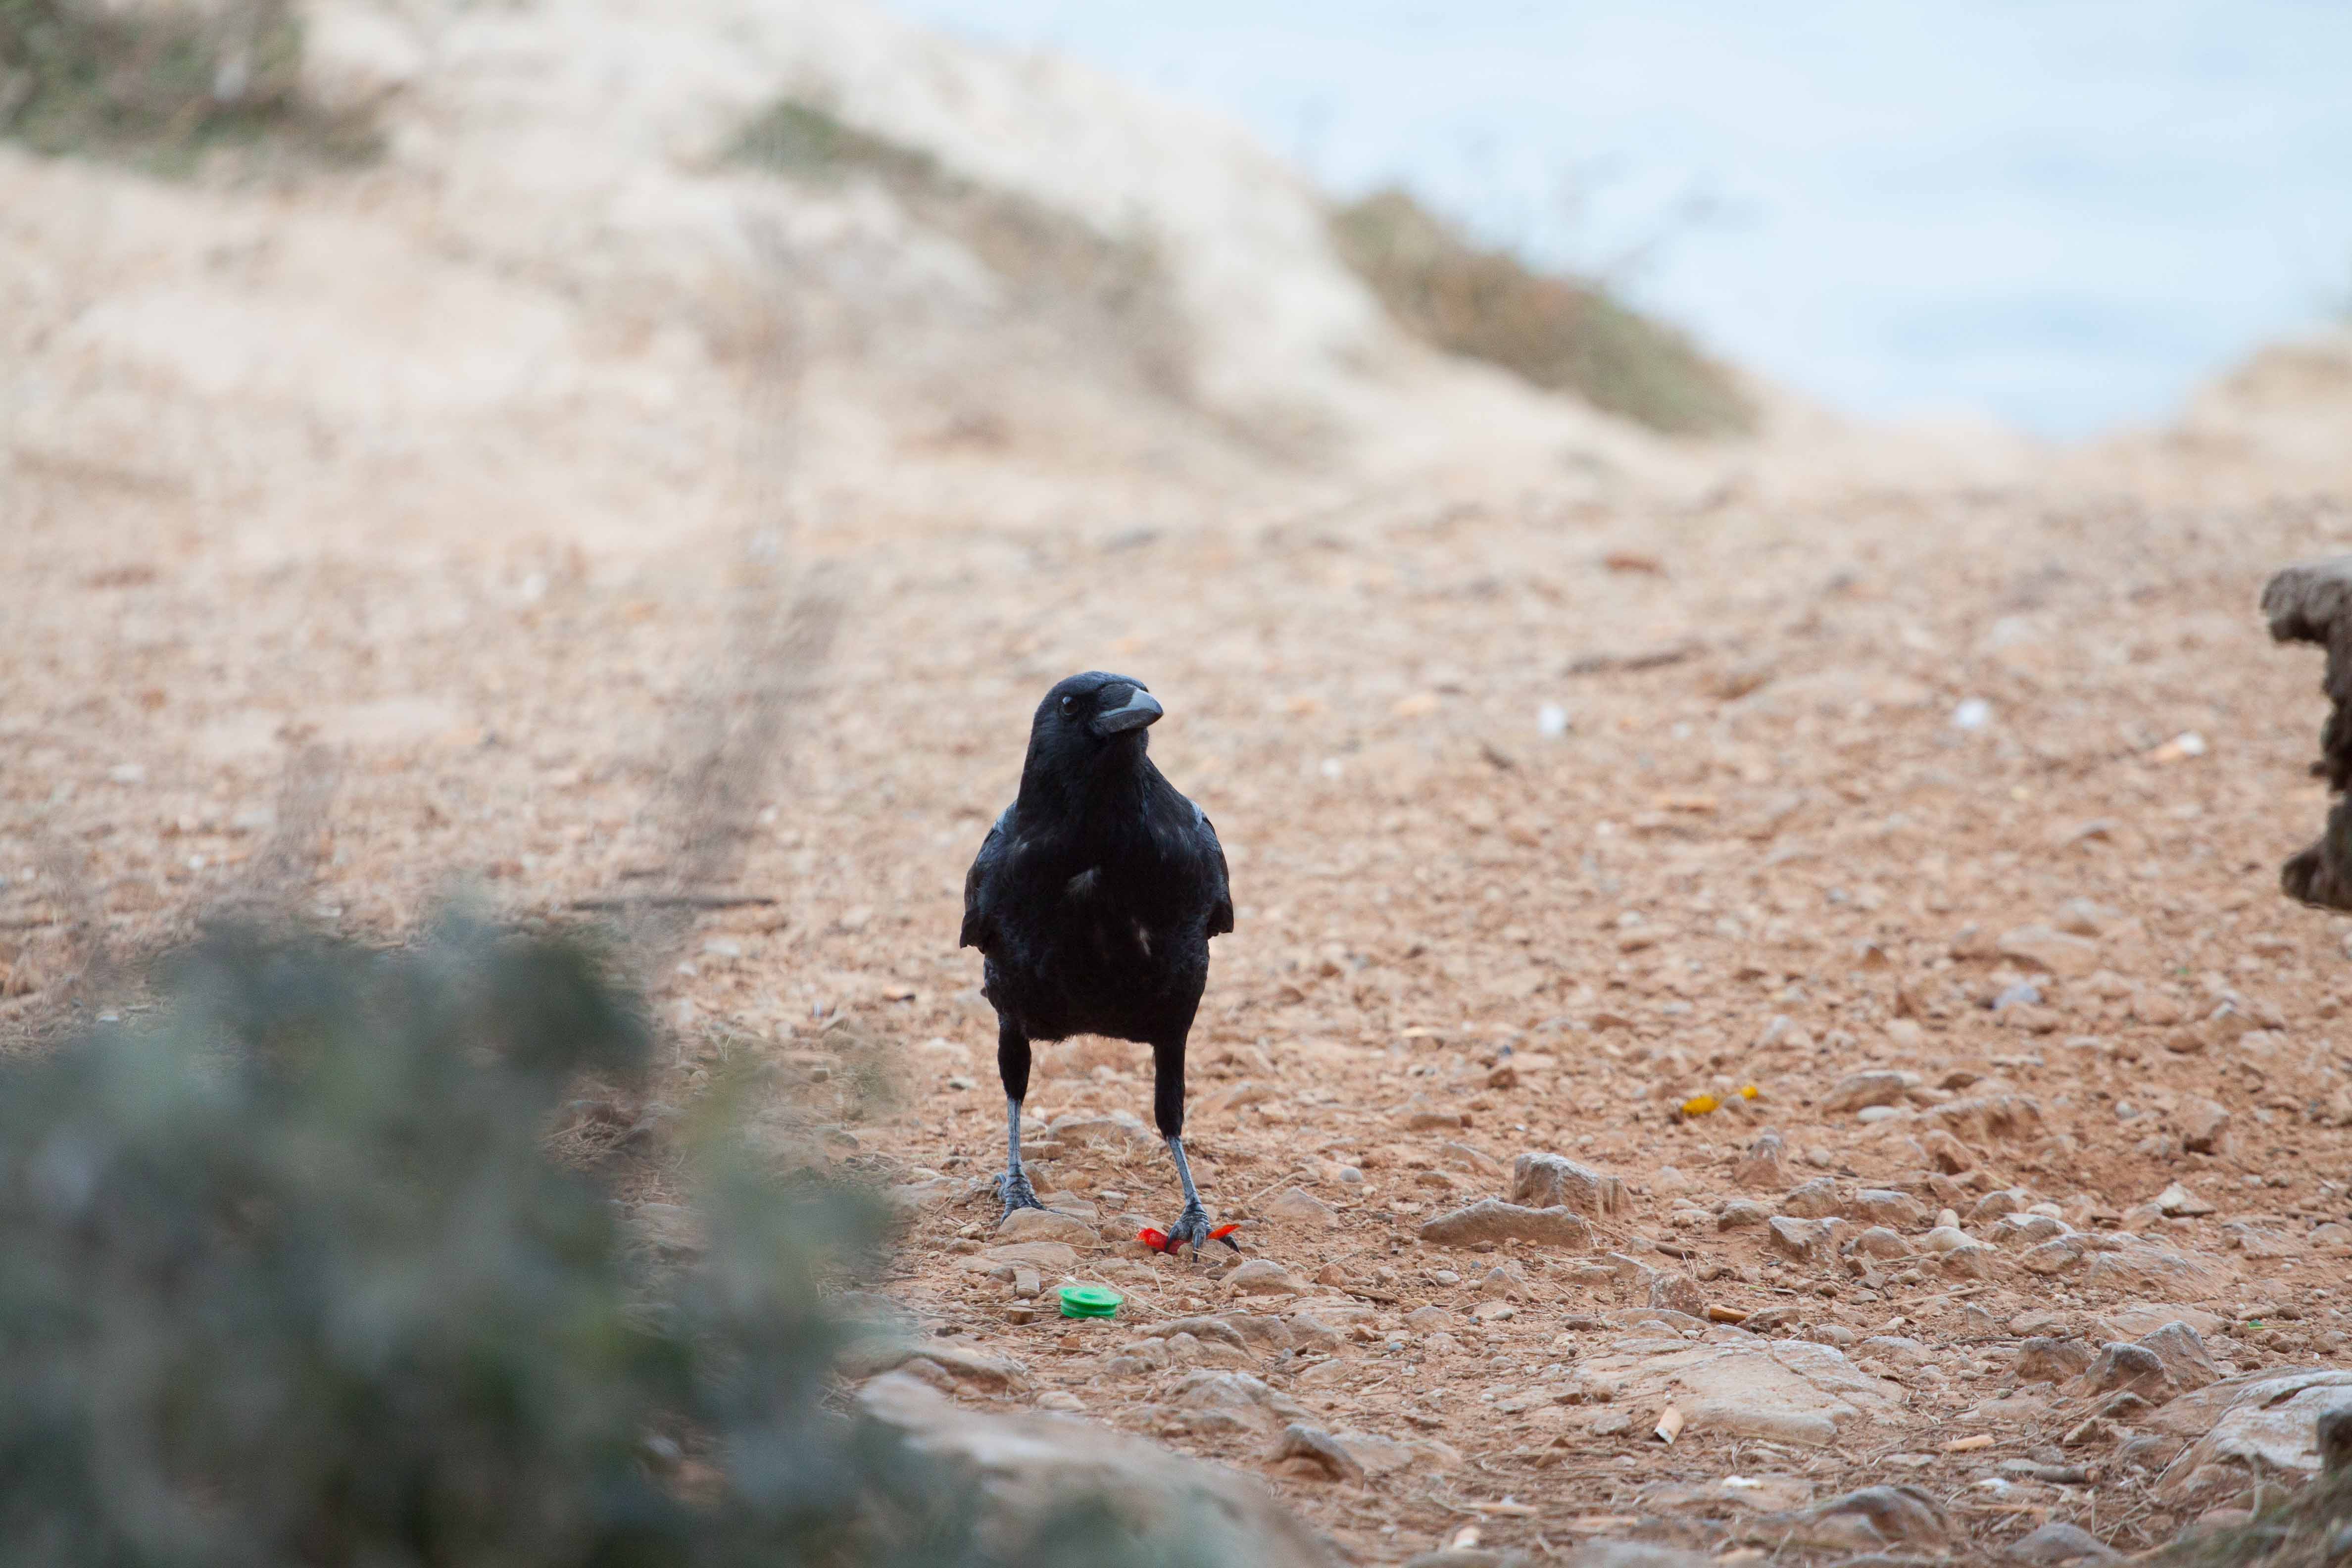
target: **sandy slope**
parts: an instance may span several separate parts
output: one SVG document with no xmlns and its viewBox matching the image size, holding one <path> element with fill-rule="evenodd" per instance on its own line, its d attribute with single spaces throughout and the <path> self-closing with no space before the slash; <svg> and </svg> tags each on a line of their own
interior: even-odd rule
<svg viewBox="0 0 2352 1568">
<path fill-rule="evenodd" d="M 2346 1365 L 2352 1123 L 2343 921 L 2282 904 L 2273 868 L 2316 826 L 2315 661 L 2266 646 L 2252 597 L 2273 564 L 2352 544 L 2322 397 L 2223 392 L 2183 435 L 2058 458 L 1975 437 L 1891 437 L 1791 419 L 1764 446 L 1685 455 L 1368 335 L 1370 369 L 1309 364 L 1281 389 L 1349 437 L 1309 457 L 1251 443 L 1212 376 L 1189 402 L 1152 397 L 1014 311 L 875 192 L 791 193 L 699 166 L 662 105 L 614 117 L 607 172 L 509 214 L 514 147 L 575 128 L 498 68 L 554 44 L 502 11 L 442 18 L 401 101 L 416 129 L 383 170 L 282 189 L 173 188 L 0 153 L 11 393 L 1 516 L 15 569 L 0 634 L 0 1011 L 18 1023 L 56 1005 L 89 952 L 75 923 L 133 946 L 280 861 L 309 907 L 355 931 L 398 932 L 462 878 L 522 912 L 695 878 L 774 901 L 710 913 L 663 960 L 678 1060 L 641 1099 L 677 1104 L 746 1061 L 776 1069 L 775 1136 L 874 1173 L 908 1186 L 913 1218 L 893 1294 L 936 1335 L 1026 1369 L 959 1397 L 1066 1408 L 1261 1472 L 1360 1561 L 1397 1562 L 1470 1526 L 1528 1548 L 1610 1532 L 1817 1555 L 1779 1515 L 1874 1479 L 1922 1487 L 1979 1553 L 2056 1516 L 2129 1550 L 2234 1497 L 2242 1472 L 2164 1472 L 2191 1433 L 2129 1410 L 2062 1447 L 2099 1399 L 2017 1379 L 2021 1341 L 2054 1331 L 2101 1341 L 2183 1317 L 2230 1366 Z M 1020 1266 L 1110 1279 L 1131 1295 L 1118 1327 L 1025 1322 L 988 1235 L 1001 1118 L 974 955 L 953 949 L 962 867 L 1013 784 L 1027 710 L 1052 679 L 1090 666 L 1142 675 L 1170 706 L 1154 754 L 1220 823 L 1240 904 L 1195 1035 L 1194 1149 L 1207 1197 L 1281 1273 L 1239 1283 L 1119 1243 L 1173 1207 L 1161 1154 L 1105 1118 L 1149 1112 L 1143 1053 L 1087 1043 L 1053 1053 L 1034 1100 L 1042 1182 L 1101 1239 Z M 1508 1185 L 1522 1152 L 1561 1152 L 1628 1184 L 1591 1251 L 1423 1245 L 1421 1221 Z M 1726 1203 L 1864 1213 L 1863 1189 L 1900 1191 L 1898 1257 L 1785 1256 Z M 709 22 L 612 7 L 593 55 L 621 70 Z M 740 810 L 694 817 L 693 762 L 781 752 Z M 1993 1190 L 2093 1240 L 2058 1273 L 2032 1273 Z M 1364 1481 L 1268 1457 L 1286 1419 L 1354 1434 Z M 734 90 L 754 106 L 795 58 L 887 64 L 787 30 Z M 1647 1311 L 1664 1302 L 1785 1312 L 1769 1340 Z M 828 654 L 788 668 L 795 604 L 840 607 Z M 1828 1098 L 1860 1068 L 1905 1072 L 1869 1121 Z M 793 278 L 701 235 L 783 234 Z M 1152 1325 L 1232 1310 L 1241 1327 L 1150 1349 Z M 2176 1220 L 2141 1207 L 2177 1180 L 2215 1211 Z M 1767 1129 L 1786 1146 L 1777 1179 L 1737 1173 Z M 1990 1253 L 1928 1251 L 1941 1207 Z M 1671 1449 L 1640 1439 L 1669 1399 L 1693 1416 Z M 898 1109 L 852 1094 L 869 1058 L 896 1077 Z M 1279 1411 L 1200 1371 L 1260 1377 Z M 632 1176 L 653 1197 L 677 1179 L 662 1155 Z M 2083 1467 L 2069 1484 L 2000 1466 Z"/>
</svg>

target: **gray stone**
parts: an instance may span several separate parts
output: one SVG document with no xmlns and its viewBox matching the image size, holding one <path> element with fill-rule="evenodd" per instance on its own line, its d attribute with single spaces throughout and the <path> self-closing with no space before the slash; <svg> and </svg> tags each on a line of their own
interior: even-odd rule
<svg viewBox="0 0 2352 1568">
<path fill-rule="evenodd" d="M 1837 1215 L 1843 1210 L 1834 1180 L 1825 1176 L 1809 1181 L 1788 1192 L 1780 1202 L 1779 1207 L 1781 1214 L 1802 1218 L 1818 1218 Z"/>
<path fill-rule="evenodd" d="M 1715 1560 L 1701 1552 L 1654 1542 L 1641 1542 L 1597 1538 L 1585 1542 L 1559 1557 L 1546 1559 L 1567 1568 L 1710 1568 Z"/>
<path fill-rule="evenodd" d="M 1902 1547 L 1938 1552 L 1964 1544 L 1966 1538 L 1932 1495 L 1909 1485 L 1873 1486 L 1833 1498 L 1799 1515 L 1795 1535 L 1816 1546 L 1861 1552 Z"/>
<path fill-rule="evenodd" d="M 1861 1232 L 1846 1248 L 1849 1253 L 1883 1260 L 1899 1259 L 1910 1256 L 1911 1247 L 1899 1234 L 1885 1226 L 1873 1226 Z"/>
<path fill-rule="evenodd" d="M 1294 1186 L 1286 1189 L 1264 1205 L 1263 1213 L 1269 1217 L 1322 1226 L 1336 1225 L 1339 1218 L 1338 1211 L 1319 1198 L 1301 1188 Z"/>
<path fill-rule="evenodd" d="M 1820 1105 L 1825 1114 L 1851 1113 L 1869 1107 L 1901 1104 L 1909 1088 L 1919 1082 L 1918 1076 L 1891 1069 L 1865 1069 L 1846 1074 L 1830 1090 Z"/>
<path fill-rule="evenodd" d="M 1475 1288 L 1481 1298 L 1528 1300 L 1532 1299 L 1532 1293 L 1526 1279 L 1510 1264 L 1502 1264 L 1491 1268 L 1478 1281 Z"/>
<path fill-rule="evenodd" d="M 2104 1346 L 2084 1374 L 2084 1391 L 2096 1395 L 2122 1390 L 2159 1405 L 2177 1393 L 2162 1360 L 2153 1352 L 2135 1344 L 2111 1342 Z"/>
<path fill-rule="evenodd" d="M 1038 1241 L 1065 1243 L 1075 1247 L 1093 1248 L 1101 1242 L 1098 1226 L 1075 1216 L 1047 1209 L 1019 1208 L 1009 1211 L 997 1223 L 993 1233 L 1000 1241 L 1009 1243 Z"/>
<path fill-rule="evenodd" d="M 1696 1342 L 1658 1338 L 1623 1338 L 1579 1360 L 1572 1374 L 1590 1398 L 1648 1412 L 1670 1401 L 1684 1412 L 1691 1433 L 1719 1433 L 1809 1447 L 1828 1447 L 1844 1434 L 1895 1417 L 1899 1408 L 1890 1385 L 1860 1372 L 1834 1347 L 1796 1340 L 1769 1340 L 1733 1332 L 1719 1339 Z"/>
<path fill-rule="evenodd" d="M 1754 1141 L 1734 1169 L 1734 1181 L 1741 1186 L 1752 1189 L 1779 1191 L 1787 1188 L 1784 1141 L 1777 1131 L 1768 1130 Z"/>
<path fill-rule="evenodd" d="M 2196 1217 L 2209 1215 L 2216 1212 L 2214 1205 L 2199 1197 L 2179 1183 L 2176 1182 L 2167 1186 L 2154 1201 L 2155 1206 L 2165 1215 L 2174 1217 Z"/>
<path fill-rule="evenodd" d="M 2305 1368 L 2229 1378 L 2176 1400 L 2156 1416 L 2158 1429 L 2197 1436 L 2170 1464 L 2159 1483 L 2159 1496 L 2176 1505 L 2213 1478 L 2192 1484 L 2191 1479 L 2202 1468 L 2248 1482 L 2259 1476 L 2278 1476 L 2292 1480 L 2315 1476 L 2323 1467 L 2317 1422 L 2325 1413 L 2352 1409 L 2352 1370 Z"/>
<path fill-rule="evenodd" d="M 1064 1242 L 1045 1240 L 1014 1242 L 986 1247 L 982 1256 L 994 1265 L 1027 1266 L 1056 1278 L 1068 1274 L 1077 1268 L 1078 1254 L 1073 1247 Z"/>
<path fill-rule="evenodd" d="M 1975 1167 L 1979 1158 L 1976 1152 L 1951 1132 L 1942 1128 L 1934 1128 L 1921 1136 L 1917 1142 L 1940 1173 L 1950 1175 L 1965 1173 Z"/>
<path fill-rule="evenodd" d="M 2028 1248 L 2018 1256 L 2019 1265 L 2029 1272 L 2047 1276 L 2062 1273 L 2080 1263 L 2088 1251 L 2088 1244 L 2079 1236 L 2068 1235 L 2055 1237 Z"/>
<path fill-rule="evenodd" d="M 1838 1222 L 1775 1216 L 1768 1221 L 1769 1243 L 1772 1249 L 1800 1263 L 1819 1264 L 1834 1259 Z"/>
<path fill-rule="evenodd" d="M 1455 1130 L 1463 1126 L 1463 1114 L 1459 1110 L 1444 1105 L 1423 1094 L 1416 1094 L 1394 1112 L 1394 1120 L 1407 1131 Z"/>
<path fill-rule="evenodd" d="M 2087 1284 L 2126 1295 L 2183 1291 L 2194 1297 L 2209 1294 L 2224 1280 L 2221 1269 L 2203 1259 L 2144 1243 L 2126 1243 L 2111 1250 L 2100 1250 L 2092 1257 L 2083 1277 Z"/>
<path fill-rule="evenodd" d="M 1287 1321 L 1287 1326 L 1296 1337 L 1298 1348 L 1335 1352 L 1344 1343 L 1343 1337 L 1337 1327 L 1315 1313 L 1302 1311 L 1293 1314 Z M 1329 1311 L 1326 1304 L 1322 1310 Z"/>
<path fill-rule="evenodd" d="M 1020 1392 L 1029 1388 L 1027 1368 L 1020 1362 L 964 1349 L 931 1338 L 911 1342 L 876 1339 L 859 1342 L 842 1355 L 838 1363 L 845 1374 L 856 1378 L 887 1373 L 919 1359 L 930 1363 L 942 1382 L 965 1382 L 999 1390 Z"/>
<path fill-rule="evenodd" d="M 2086 1372 L 2095 1359 L 2095 1353 L 2086 1342 L 2078 1339 L 2053 1336 L 2027 1339 L 2019 1348 L 2014 1370 L 2019 1383 L 2066 1383 Z"/>
<path fill-rule="evenodd" d="M 2182 1322 L 2206 1341 L 2227 1332 L 2231 1320 L 2200 1308 L 2175 1301 L 2124 1301 L 2105 1310 L 2097 1321 L 2103 1341 L 2138 1341 L 2173 1321 Z"/>
<path fill-rule="evenodd" d="M 1304 1289 L 1303 1283 L 1278 1264 L 1264 1258 L 1245 1260 L 1223 1277 L 1223 1282 L 1237 1294 L 1258 1295 L 1298 1292 Z"/>
<path fill-rule="evenodd" d="M 2099 946 L 2095 941 L 2063 932 L 2048 925 L 2028 924 L 2003 933 L 1996 946 L 1999 955 L 2018 963 L 2065 978 L 2087 976 L 2099 967 Z"/>
<path fill-rule="evenodd" d="M 1847 1203 L 1845 1214 L 1859 1222 L 1900 1230 L 1914 1228 L 1926 1218 L 1917 1202 L 1906 1194 L 1885 1189 L 1863 1189 L 1854 1193 Z"/>
<path fill-rule="evenodd" d="M 2031 1194 L 2016 1189 L 1997 1189 L 1984 1194 L 1969 1210 L 1968 1219 L 1971 1225 L 1987 1224 L 2004 1215 L 2019 1213 L 2032 1202 Z"/>
<path fill-rule="evenodd" d="M 2096 938 L 2124 919 L 2119 912 L 2086 898 L 2077 897 L 2067 900 L 2060 908 L 2053 922 L 2060 931 L 2074 935 Z"/>
<path fill-rule="evenodd" d="M 1067 1116 L 1052 1122 L 1045 1131 L 1052 1141 L 1067 1144 L 1125 1146 L 1139 1149 L 1157 1148 L 1161 1141 L 1133 1114 L 1121 1111 L 1106 1115 L 1083 1113 Z"/>
<path fill-rule="evenodd" d="M 1147 1338 L 1167 1338 L 1177 1334 L 1189 1333 L 1201 1340 L 1213 1340 L 1227 1343 L 1236 1348 L 1246 1348 L 1242 1331 L 1232 1322 L 1221 1317 L 1184 1317 L 1152 1324 L 1140 1331 Z"/>
<path fill-rule="evenodd" d="M 1576 1251 L 1591 1251 L 1593 1246 L 1593 1232 L 1588 1221 L 1565 1206 L 1529 1208 L 1489 1198 L 1425 1221 L 1417 1231 L 1423 1240 L 1443 1245 L 1465 1246 L 1479 1242 L 1520 1239 Z"/>
<path fill-rule="evenodd" d="M 1274 1390 L 1255 1375 L 1235 1371 L 1206 1369 L 1189 1373 L 1170 1391 L 1169 1402 L 1190 1408 L 1223 1411 L 1236 1416 L 1242 1425 L 1270 1432 L 1282 1424 L 1300 1418 L 1307 1413 L 1290 1398 Z"/>
<path fill-rule="evenodd" d="M 2190 1392 L 2209 1385 L 2220 1378 L 2220 1371 L 2197 1331 L 2186 1322 L 2173 1321 L 2136 1341 L 2138 1347 L 2153 1353 L 2162 1364 L 2171 1384 L 2180 1392 Z"/>
<path fill-rule="evenodd" d="M 2036 1214 L 2012 1214 L 2001 1216 L 1990 1226 L 1990 1238 L 1993 1243 L 2006 1249 L 2023 1250 L 2072 1233 L 2063 1221 L 2047 1215 Z"/>
<path fill-rule="evenodd" d="M 962 1408 L 914 1377 L 894 1373 L 874 1379 L 858 1394 L 865 1411 L 950 1471 L 950 1483 L 977 1502 L 987 1534 L 1003 1540 L 1026 1539 L 1080 1500 L 1110 1509 L 1121 1531 L 1147 1555 L 1200 1552 L 1207 1561 L 1246 1563 L 1267 1568 L 1333 1568 L 1333 1558 L 1315 1532 L 1288 1512 L 1259 1481 L 1226 1467 L 1192 1460 L 1100 1424 L 1046 1415 L 1003 1415 Z"/>
<path fill-rule="evenodd" d="M 2173 1119 L 2186 1150 L 2196 1152 L 2217 1153 L 2230 1121 L 2229 1111 L 2216 1101 L 2198 1096 L 2188 1096 L 2181 1100 Z"/>
<path fill-rule="evenodd" d="M 2030 1096 L 2012 1094 L 1988 1094 L 1950 1101 L 1932 1109 L 1928 1115 L 1957 1138 L 1980 1144 L 1993 1140 L 2025 1141 L 2041 1135 L 2043 1120 L 2040 1103 Z"/>
<path fill-rule="evenodd" d="M 1286 1428 L 1276 1445 L 1274 1458 L 1304 1458 L 1322 1468 L 1336 1479 L 1360 1483 L 1365 1478 L 1364 1467 L 1348 1449 L 1321 1428 L 1294 1423 Z"/>
<path fill-rule="evenodd" d="M 1298 1336 L 1279 1318 L 1270 1315 L 1255 1315 L 1239 1311 L 1223 1313 L 1221 1320 L 1238 1331 L 1251 1345 L 1276 1352 L 1295 1348 Z"/>
<path fill-rule="evenodd" d="M 1514 1162 L 1510 1202 L 1532 1209 L 1560 1207 L 1590 1219 L 1605 1219 L 1630 1213 L 1631 1201 L 1622 1181 L 1554 1153 L 1532 1152 L 1520 1154 Z"/>
<path fill-rule="evenodd" d="M 1995 1263 L 2000 1255 L 1994 1248 L 1972 1242 L 1942 1253 L 1936 1262 L 1939 1271 L 1948 1278 L 1979 1282 L 1991 1279 L 1995 1274 Z"/>
<path fill-rule="evenodd" d="M 1697 1283 L 1688 1276 L 1675 1272 L 1661 1272 L 1651 1281 L 1649 1301 L 1652 1307 L 1685 1313 L 1695 1318 L 1704 1318 L 1706 1309 L 1706 1297 Z"/>
<path fill-rule="evenodd" d="M 2055 1520 L 2037 1527 L 2009 1548 L 2008 1555 L 2018 1562 L 2054 1568 L 2058 1565 L 2084 1561 L 2106 1562 L 2119 1559 L 2124 1554 L 2076 1526 Z"/>
<path fill-rule="evenodd" d="M 1718 1230 L 1728 1230 L 1761 1225 L 1770 1217 L 1769 1209 L 1751 1199 L 1735 1198 L 1726 1202 L 1716 1213 Z"/>
</svg>

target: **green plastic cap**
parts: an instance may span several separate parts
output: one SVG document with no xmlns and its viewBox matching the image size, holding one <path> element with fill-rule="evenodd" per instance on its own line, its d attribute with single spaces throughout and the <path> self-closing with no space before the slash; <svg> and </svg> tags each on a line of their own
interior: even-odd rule
<svg viewBox="0 0 2352 1568">
<path fill-rule="evenodd" d="M 1081 1284 L 1061 1287 L 1059 1293 L 1062 1315 L 1068 1318 L 1092 1318 L 1108 1319 L 1115 1316 L 1124 1299 L 1120 1294 L 1105 1287 Z"/>
</svg>

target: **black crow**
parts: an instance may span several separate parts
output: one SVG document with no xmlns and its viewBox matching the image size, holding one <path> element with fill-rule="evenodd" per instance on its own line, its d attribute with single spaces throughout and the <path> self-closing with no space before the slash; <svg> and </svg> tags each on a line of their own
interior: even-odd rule
<svg viewBox="0 0 2352 1568">
<path fill-rule="evenodd" d="M 1154 1053 L 1154 1117 L 1174 1161 L 1185 1205 L 1164 1246 L 1203 1245 L 1212 1236 L 1181 1144 L 1186 1041 L 1207 978 L 1210 938 L 1234 929 L 1228 871 L 1221 845 L 1206 815 L 1169 783 L 1147 756 L 1147 730 L 1165 711 L 1139 680 L 1090 671 L 1055 684 L 1035 710 L 1017 797 L 991 828 L 967 877 L 960 946 L 976 946 L 984 954 L 984 993 L 999 1015 L 999 1068 L 1008 1100 L 1008 1165 L 1000 1184 L 1006 1208 L 1042 1207 L 1021 1164 L 1020 1120 L 1031 1068 L 1031 1043 L 1087 1033 L 1148 1044 Z"/>
</svg>

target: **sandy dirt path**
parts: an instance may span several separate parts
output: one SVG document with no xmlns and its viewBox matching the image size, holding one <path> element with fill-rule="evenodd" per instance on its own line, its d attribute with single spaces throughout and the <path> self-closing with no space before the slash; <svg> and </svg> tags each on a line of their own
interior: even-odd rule
<svg viewBox="0 0 2352 1568">
<path fill-rule="evenodd" d="M 12 607 L 0 621 L 0 1010 L 21 1026 L 69 991 L 100 935 L 121 952 L 268 875 L 331 923 L 394 935 L 458 887 L 527 914 L 679 886 L 764 900 L 700 912 L 661 959 L 677 1055 L 622 1121 L 752 1063 L 771 1069 L 783 1142 L 814 1104 L 825 1155 L 899 1184 L 911 1217 L 889 1293 L 961 1359 L 918 1365 L 968 1400 L 1070 1409 L 1261 1473 L 1359 1561 L 1394 1562 L 1449 1541 L 1541 1548 L 1611 1532 L 1801 1557 L 1869 1543 L 1836 1520 L 1796 1540 L 1785 1519 L 1851 1487 L 1900 1480 L 1932 1498 L 1950 1543 L 1987 1552 L 2054 1518 L 2134 1550 L 2239 1497 L 2226 1465 L 2190 1484 L 2165 1399 L 2095 1417 L 2112 1391 L 2032 1381 L 2026 1340 L 2075 1334 L 2088 1346 L 2188 1321 L 2222 1371 L 2347 1363 L 2352 1145 L 2345 921 L 2284 903 L 2274 868 L 2317 827 L 2315 655 L 2270 648 L 2252 601 L 2269 569 L 2352 539 L 2340 500 L 2235 507 L 2125 490 L 1887 489 L 1797 509 L 1722 494 L 1699 508 L 1592 500 L 1590 486 L 1465 486 L 1042 522 L 1010 509 L 759 536 L 713 531 L 589 559 L 556 539 L 443 519 L 406 539 L 316 537 L 268 551 L 165 486 L 20 464 L 11 479 Z M 962 868 L 1014 784 L 1029 709 L 1054 678 L 1089 666 L 1139 674 L 1168 704 L 1153 755 L 1220 825 L 1239 906 L 1195 1030 L 1191 1145 L 1207 1202 L 1244 1228 L 1248 1270 L 1150 1257 L 1123 1238 L 1174 1209 L 1139 1048 L 1087 1041 L 1049 1050 L 1030 1106 L 1039 1185 L 1077 1221 L 1021 1254 L 993 1252 L 1002 1114 L 976 955 L 954 948 Z M 1422 1222 L 1511 1187 L 1514 1159 L 1555 1152 L 1623 1184 L 1591 1210 L 1591 1247 L 1423 1243 Z M 1034 1317 L 1028 1276 L 1106 1279 L 1129 1295 L 1115 1325 Z M 1341 1435 L 1359 1469 L 1272 1456 L 1291 1422 Z M 682 821 L 696 759 L 719 757 L 737 793 L 709 820 Z M 668 1155 L 634 1178 L 646 1198 L 675 1195 Z M 1671 1447 L 1647 1437 L 1667 1403 L 1690 1418 Z M 622 1131 L 587 1122 L 565 1135 L 593 1150 Z M 2193 1215 L 2147 1206 L 2178 1182 Z M 2063 1232 L 2075 1257 L 2027 1256 Z"/>
</svg>

